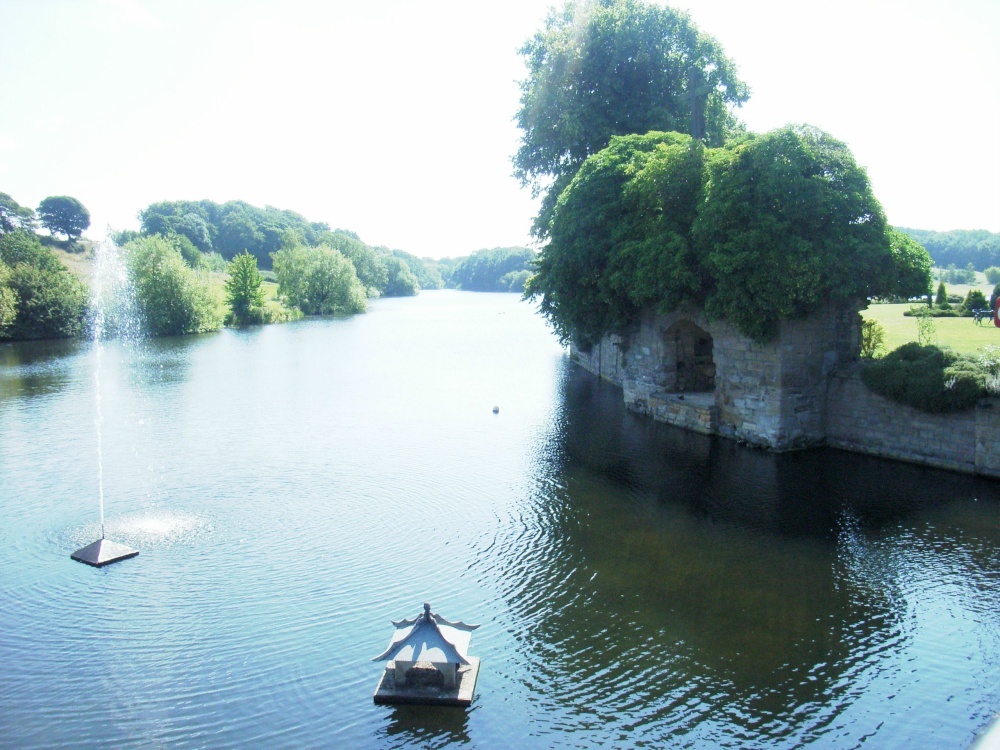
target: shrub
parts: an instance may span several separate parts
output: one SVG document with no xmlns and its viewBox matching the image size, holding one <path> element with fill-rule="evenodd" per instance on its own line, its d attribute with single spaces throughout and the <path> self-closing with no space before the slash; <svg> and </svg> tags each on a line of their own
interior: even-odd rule
<svg viewBox="0 0 1000 750">
<path fill-rule="evenodd" d="M 986 268 L 984 272 L 987 282 L 993 284 L 1000 284 L 1000 267 L 994 266 Z"/>
<path fill-rule="evenodd" d="M 861 373 L 863 382 L 872 391 L 886 398 L 927 412 L 938 413 L 961 411 L 973 407 L 986 393 L 985 387 L 987 370 L 975 356 L 959 355 L 950 350 L 911 342 L 900 347 L 881 359 L 872 361 L 864 366 Z"/>
<path fill-rule="evenodd" d="M 934 304 L 943 309 L 947 309 L 948 301 L 945 283 L 942 281 L 939 285 L 935 297 Z"/>
<path fill-rule="evenodd" d="M 965 314 L 971 315 L 973 310 L 978 309 L 983 309 L 987 307 L 988 302 L 983 292 L 978 289 L 971 289 L 968 293 L 962 305 L 962 309 Z"/>
<path fill-rule="evenodd" d="M 979 364 L 986 371 L 984 383 L 987 393 L 994 396 L 1000 396 L 1000 346 L 985 346 L 979 357 Z"/>
</svg>

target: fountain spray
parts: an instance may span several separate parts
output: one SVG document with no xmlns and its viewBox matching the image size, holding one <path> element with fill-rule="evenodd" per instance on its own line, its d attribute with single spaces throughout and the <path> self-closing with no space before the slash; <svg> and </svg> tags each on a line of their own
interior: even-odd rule
<svg viewBox="0 0 1000 750">
<path fill-rule="evenodd" d="M 136 317 L 128 274 L 119 249 L 112 240 L 110 228 L 105 239 L 95 248 L 93 290 L 91 302 L 92 320 L 92 336 L 94 356 L 95 420 L 97 456 L 98 493 L 101 533 L 100 539 L 73 553 L 72 559 L 97 567 L 139 555 L 138 551 L 106 539 L 104 509 L 104 489 L 102 433 L 103 421 L 101 376 L 108 312 L 111 311 L 114 326 L 119 335 L 134 334 Z M 107 290 L 104 282 L 109 282 Z"/>
</svg>

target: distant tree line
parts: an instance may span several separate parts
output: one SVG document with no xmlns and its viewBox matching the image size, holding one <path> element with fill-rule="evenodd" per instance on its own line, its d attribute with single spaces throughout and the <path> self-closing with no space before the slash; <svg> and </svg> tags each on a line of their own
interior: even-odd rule
<svg viewBox="0 0 1000 750">
<path fill-rule="evenodd" d="M 943 232 L 899 227 L 898 230 L 908 235 L 926 248 L 936 266 L 943 268 L 955 267 L 961 269 L 971 264 L 974 270 L 983 271 L 990 267 L 1000 266 L 1000 233 L 995 233 L 985 230 L 954 230 Z"/>
<path fill-rule="evenodd" d="M 244 253 L 254 256 L 260 269 L 272 271 L 278 253 L 299 248 L 329 248 L 350 261 L 367 297 L 415 295 L 421 288 L 439 288 L 444 285 L 442 279 L 420 259 L 410 254 L 384 247 L 373 247 L 363 242 L 356 233 L 341 229 L 331 230 L 327 223 L 310 222 L 297 212 L 268 206 L 260 208 L 242 201 L 232 201 L 221 204 L 208 200 L 194 201 L 163 201 L 151 204 L 139 213 L 141 225 L 139 232 L 122 232 L 118 238 L 120 245 L 138 236 L 162 236 L 171 238 L 190 266 L 221 270 L 225 263 Z M 299 252 L 297 259 L 306 257 Z"/>
<path fill-rule="evenodd" d="M 481 249 L 464 258 L 458 259 L 450 269 L 447 278 L 447 286 L 468 291 L 493 292 L 523 292 L 527 280 L 534 272 L 533 264 L 537 256 L 533 249 L 522 247 L 499 247 L 491 249 Z"/>
</svg>

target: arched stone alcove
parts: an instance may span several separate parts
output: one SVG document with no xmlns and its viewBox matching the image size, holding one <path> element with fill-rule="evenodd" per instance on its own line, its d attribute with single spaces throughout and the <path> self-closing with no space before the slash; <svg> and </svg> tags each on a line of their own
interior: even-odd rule
<svg viewBox="0 0 1000 750">
<path fill-rule="evenodd" d="M 679 320 L 665 331 L 667 350 L 673 349 L 676 363 L 676 379 L 675 390 L 679 392 L 710 392 L 714 390 L 716 369 L 713 357 L 713 338 L 710 334 L 689 320 Z"/>
</svg>

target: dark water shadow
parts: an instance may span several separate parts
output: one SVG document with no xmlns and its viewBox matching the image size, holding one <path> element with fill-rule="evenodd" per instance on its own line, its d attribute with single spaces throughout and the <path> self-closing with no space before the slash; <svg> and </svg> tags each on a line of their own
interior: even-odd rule
<svg viewBox="0 0 1000 750">
<path fill-rule="evenodd" d="M 897 594 L 914 564 L 922 575 L 937 569 L 962 572 L 970 559 L 986 569 L 981 579 L 999 574 L 996 556 L 983 555 L 960 532 L 921 546 L 920 555 L 905 561 L 882 550 L 901 548 L 952 503 L 986 502 L 985 514 L 1000 507 L 998 482 L 825 448 L 779 455 L 661 424 L 625 411 L 620 390 L 571 365 L 563 384 L 562 425 L 553 434 L 556 444 L 536 468 L 537 474 L 556 477 L 541 486 L 557 489 L 536 499 L 541 532 L 530 544 L 510 544 L 503 589 L 519 624 L 510 634 L 529 651 L 535 668 L 524 684 L 554 684 L 570 670 L 581 677 L 573 689 L 551 695 L 552 707 L 577 722 L 613 725 L 621 713 L 636 728 L 647 723 L 655 740 L 702 731 L 706 721 L 724 721 L 747 746 L 780 742 L 806 729 L 818 733 L 863 694 L 856 682 L 864 669 L 908 642 L 908 604 Z"/>
<path fill-rule="evenodd" d="M 74 339 L 50 340 L 0 343 L 0 400 L 47 395 L 61 391 L 72 381 L 77 358 L 90 355 L 90 343 Z"/>
<path fill-rule="evenodd" d="M 402 705 L 390 707 L 389 723 L 378 734 L 386 747 L 401 747 L 439 748 L 469 744 L 471 740 L 468 733 L 469 711 L 475 709 L 435 706 L 415 706 Z"/>
</svg>

